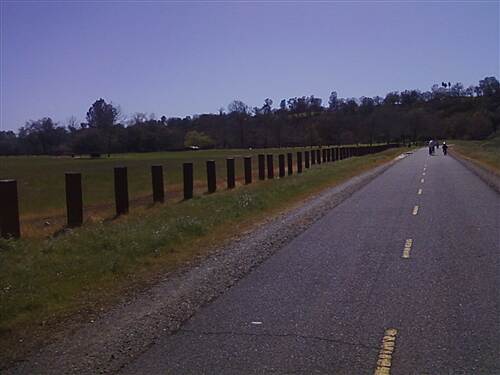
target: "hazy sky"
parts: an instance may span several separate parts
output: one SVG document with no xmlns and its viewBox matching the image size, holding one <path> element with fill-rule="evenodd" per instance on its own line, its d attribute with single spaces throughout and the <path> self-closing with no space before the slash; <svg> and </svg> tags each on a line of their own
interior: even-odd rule
<svg viewBox="0 0 500 375">
<path fill-rule="evenodd" d="M 63 124 L 72 114 L 82 122 L 90 105 L 100 97 L 119 105 L 126 116 L 141 111 L 169 117 L 215 112 L 237 98 L 252 106 L 261 106 L 265 97 L 271 97 L 276 107 L 282 98 L 314 94 L 327 102 L 329 94 L 334 89 L 342 97 L 385 95 L 388 91 L 412 88 L 427 90 L 434 83 L 443 81 L 460 82 L 467 86 L 487 76 L 499 76 L 499 2 L 461 1 L 448 2 L 360 1 L 290 1 L 204 2 L 120 1 L 1 1 L 0 100 L 0 130 L 17 129 L 28 120 L 49 116 Z"/>
</svg>

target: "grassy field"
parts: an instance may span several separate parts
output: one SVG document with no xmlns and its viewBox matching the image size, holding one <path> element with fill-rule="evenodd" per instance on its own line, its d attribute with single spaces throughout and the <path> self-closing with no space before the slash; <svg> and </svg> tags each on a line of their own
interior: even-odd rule
<svg viewBox="0 0 500 375">
<path fill-rule="evenodd" d="M 113 218 L 114 212 L 113 167 L 125 165 L 128 169 L 129 193 L 132 208 L 150 205 L 152 200 L 150 166 L 156 164 L 163 165 L 167 199 L 177 201 L 182 200 L 182 162 L 194 162 L 195 194 L 200 195 L 206 191 L 206 160 L 216 160 L 218 186 L 225 189 L 226 179 L 226 157 L 236 157 L 236 179 L 243 179 L 243 156 L 253 156 L 253 170 L 257 174 L 257 153 L 274 153 L 276 160 L 279 153 L 294 152 L 303 151 L 307 148 L 289 149 L 241 150 L 202 150 L 198 151 L 119 154 L 95 159 L 83 158 L 41 156 L 0 157 L 0 179 L 18 179 L 19 202 L 23 236 L 41 236 L 48 235 L 62 228 L 65 223 L 65 199 L 64 172 L 82 172 L 84 208 L 84 220 L 97 221 Z"/>
<path fill-rule="evenodd" d="M 128 166 L 129 193 L 131 200 L 145 201 L 151 194 L 151 181 L 150 166 L 156 164 L 163 165 L 168 199 L 181 200 L 182 162 L 194 162 L 194 177 L 196 181 L 196 194 L 202 194 L 206 189 L 205 177 L 206 169 L 205 162 L 212 159 L 216 161 L 218 182 L 224 187 L 226 180 L 225 158 L 236 157 L 236 178 L 243 178 L 243 156 L 253 156 L 253 170 L 257 172 L 257 154 L 265 152 L 274 154 L 292 152 L 301 151 L 306 148 L 295 149 L 235 150 L 219 150 L 145 153 L 141 154 L 119 154 L 95 159 L 83 158 L 41 156 L 0 157 L 0 179 L 12 178 L 18 180 L 20 213 L 23 219 L 46 217 L 63 214 L 65 209 L 64 172 L 82 172 L 84 205 L 90 207 L 109 208 L 112 213 L 113 193 L 113 166 Z"/>
<path fill-rule="evenodd" d="M 449 142 L 453 144 L 453 150 L 461 154 L 478 162 L 487 168 L 500 174 L 500 135 L 481 141 L 459 141 L 457 140 Z"/>
<path fill-rule="evenodd" d="M 271 181 L 267 180 L 230 191 L 223 191 L 210 195 L 200 195 L 189 201 L 139 208 L 130 214 L 111 221 L 89 223 L 83 227 L 56 237 L 42 238 L 36 237 L 17 240 L 0 240 L 0 343 L 7 356 L 18 348 L 9 346 L 17 338 L 32 335 L 43 325 L 47 327 L 63 318 L 83 309 L 93 309 L 100 303 L 108 303 L 118 297 L 122 291 L 133 286 L 142 285 L 154 275 L 171 270 L 206 252 L 208 248 L 228 236 L 234 235 L 259 220 L 283 209 L 326 187 L 333 186 L 353 176 L 390 160 L 405 149 L 393 149 L 380 153 L 316 166 L 302 174 Z"/>
</svg>

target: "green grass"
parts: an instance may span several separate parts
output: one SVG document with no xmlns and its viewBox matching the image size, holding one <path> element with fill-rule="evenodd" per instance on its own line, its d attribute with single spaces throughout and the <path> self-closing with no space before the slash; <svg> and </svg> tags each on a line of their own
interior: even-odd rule
<svg viewBox="0 0 500 375">
<path fill-rule="evenodd" d="M 457 140 L 449 142 L 453 144 L 453 150 L 461 154 L 478 162 L 487 168 L 500 174 L 500 135 L 480 141 L 461 141 Z"/>
<path fill-rule="evenodd" d="M 334 185 L 391 159 L 404 149 L 394 149 L 380 153 L 317 166 L 300 175 L 295 175 L 278 180 L 258 182 L 247 186 L 239 186 L 234 190 L 199 196 L 191 200 L 179 203 L 173 202 L 148 208 L 143 208 L 113 221 L 92 223 L 60 236 L 48 238 L 25 238 L 18 240 L 0 240 L 0 342 L 21 331 L 26 332 L 46 321 L 56 321 L 81 309 L 90 307 L 98 301 L 109 301 L 118 296 L 123 289 L 151 279 L 152 275 L 169 271 L 205 252 L 210 246 L 259 220 L 285 208 L 324 188 Z"/>
<path fill-rule="evenodd" d="M 206 189 L 205 185 L 206 161 L 211 159 L 216 160 L 218 183 L 225 183 L 225 158 L 230 157 L 236 157 L 236 178 L 243 178 L 243 156 L 264 153 L 277 153 L 295 152 L 305 148 L 295 149 L 235 150 L 207 150 L 180 152 L 168 152 L 121 154 L 111 155 L 110 159 L 104 156 L 100 159 L 41 156 L 0 157 L 0 179 L 18 179 L 20 213 L 22 218 L 40 217 L 64 214 L 65 204 L 64 173 L 70 171 L 82 173 L 84 205 L 88 207 L 98 205 L 110 206 L 107 213 L 112 213 L 112 205 L 114 201 L 113 178 L 113 166 L 128 166 L 129 194 L 131 200 L 143 197 L 148 197 L 151 193 L 150 165 L 159 164 L 164 166 L 164 175 L 167 191 L 171 199 L 181 199 L 180 195 L 182 176 L 182 162 L 194 162 L 194 179 L 200 182 L 195 185 L 197 195 L 203 193 Z M 254 156 L 253 167 L 257 169 L 257 158 Z"/>
</svg>

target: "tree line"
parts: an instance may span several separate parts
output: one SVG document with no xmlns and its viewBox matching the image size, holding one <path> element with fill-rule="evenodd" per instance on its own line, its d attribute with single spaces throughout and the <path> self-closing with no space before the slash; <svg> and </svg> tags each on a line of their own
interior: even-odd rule
<svg viewBox="0 0 500 375">
<path fill-rule="evenodd" d="M 432 86 L 429 91 L 409 90 L 389 92 L 383 97 L 339 98 L 336 92 L 332 92 L 326 105 L 314 95 L 282 99 L 277 107 L 273 107 L 273 101 L 267 97 L 261 107 L 251 108 L 241 101 L 235 100 L 216 114 L 205 114 L 176 118 L 169 118 L 137 113 L 127 120 L 123 119 L 118 107 L 101 99 L 94 102 L 88 110 L 85 122 L 78 123 L 73 116 L 66 124 L 55 123 L 50 117 L 29 121 L 16 132 L 10 131 L 0 131 L 0 155 L 33 154 L 71 154 L 143 152 L 197 148 L 245 148 L 278 147 L 391 142 L 422 142 L 431 138 L 440 139 L 483 139 L 497 132 L 500 122 L 500 83 L 495 77 L 486 77 L 475 86 L 465 87 L 460 83 L 443 82 Z"/>
</svg>

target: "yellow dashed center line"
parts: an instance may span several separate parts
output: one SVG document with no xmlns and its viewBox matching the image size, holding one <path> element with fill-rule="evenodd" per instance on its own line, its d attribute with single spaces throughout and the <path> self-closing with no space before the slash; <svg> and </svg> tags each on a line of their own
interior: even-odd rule
<svg viewBox="0 0 500 375">
<path fill-rule="evenodd" d="M 395 343 L 397 332 L 397 330 L 393 328 L 390 328 L 385 331 L 382 341 L 378 357 L 377 364 L 374 375 L 390 375 L 391 368 L 392 364 L 392 357 L 395 347 Z"/>
<path fill-rule="evenodd" d="M 417 193 L 419 195 L 423 194 L 422 193 L 422 189 L 420 188 Z"/>
<path fill-rule="evenodd" d="M 410 258 L 410 253 L 412 246 L 413 240 L 411 239 L 407 239 L 405 243 L 404 250 L 403 248 L 403 253 L 402 257 L 406 259 L 409 258 Z"/>
<path fill-rule="evenodd" d="M 413 210 L 412 214 L 415 215 L 419 214 L 418 213 L 419 207 L 417 204 L 413 209 Z"/>
</svg>

